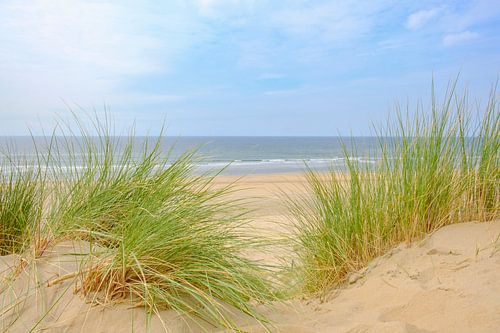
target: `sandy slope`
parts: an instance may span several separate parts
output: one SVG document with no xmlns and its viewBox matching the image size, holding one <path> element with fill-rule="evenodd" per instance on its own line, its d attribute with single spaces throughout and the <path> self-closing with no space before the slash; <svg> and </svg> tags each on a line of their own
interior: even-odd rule
<svg viewBox="0 0 500 333">
<path fill-rule="evenodd" d="M 403 244 L 384 256 L 373 261 L 365 271 L 353 275 L 349 287 L 331 293 L 325 300 L 298 300 L 261 309 L 274 322 L 274 331 L 291 333 L 298 332 L 498 332 L 500 327 L 500 221 L 483 223 L 465 223 L 445 227 L 426 239 L 408 247 Z M 90 304 L 74 293 L 75 281 L 70 279 L 48 287 L 46 283 L 77 270 L 81 256 L 73 254 L 88 252 L 88 244 L 64 242 L 51 249 L 32 266 L 27 266 L 17 279 L 0 293 L 0 331 L 19 332 L 33 331 L 56 332 L 140 332 L 149 327 L 151 331 L 188 332 L 192 330 L 211 329 L 207 324 L 193 321 L 167 311 L 151 318 L 141 309 L 125 304 L 106 306 Z M 255 227 L 272 234 L 279 229 L 271 221 L 285 221 L 279 199 L 273 194 L 278 186 L 292 195 L 301 195 L 297 185 L 303 184 L 303 178 L 297 175 L 248 176 L 240 183 L 248 189 L 236 195 L 255 197 L 254 208 Z M 0 271 L 2 275 L 19 262 L 18 256 L 0 257 Z M 263 328 L 244 316 L 237 319 L 246 331 L 263 332 Z M 221 185 L 232 181 L 231 176 L 219 179 Z"/>
<path fill-rule="evenodd" d="M 374 260 L 364 272 L 352 276 L 350 286 L 334 293 L 323 303 L 316 301 L 292 303 L 294 311 L 290 309 L 273 309 L 268 312 L 271 319 L 275 321 L 277 330 L 289 333 L 296 332 L 500 332 L 500 219 L 494 222 L 480 223 L 463 223 L 442 228 L 426 239 L 409 247 L 403 244 L 384 256 Z"/>
</svg>

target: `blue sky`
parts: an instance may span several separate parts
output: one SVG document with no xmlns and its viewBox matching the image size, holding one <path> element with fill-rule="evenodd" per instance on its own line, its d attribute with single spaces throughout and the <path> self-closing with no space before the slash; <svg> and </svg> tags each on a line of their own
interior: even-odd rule
<svg viewBox="0 0 500 333">
<path fill-rule="evenodd" d="M 27 125 L 36 131 L 41 127 L 50 128 L 56 114 L 67 116 L 69 107 L 101 110 L 106 103 L 118 126 L 126 126 L 135 121 L 139 133 L 154 132 L 165 118 L 171 135 L 307 135 L 368 134 L 372 123 L 383 122 L 397 101 L 415 103 L 421 98 L 427 101 L 433 75 L 439 91 L 460 72 L 462 86 L 468 86 L 472 96 L 484 98 L 500 73 L 500 1 L 392 1 L 276 1 L 254 0 L 112 1 L 48 0 L 44 1 L 0 0 L 0 135 L 25 134 Z"/>
</svg>

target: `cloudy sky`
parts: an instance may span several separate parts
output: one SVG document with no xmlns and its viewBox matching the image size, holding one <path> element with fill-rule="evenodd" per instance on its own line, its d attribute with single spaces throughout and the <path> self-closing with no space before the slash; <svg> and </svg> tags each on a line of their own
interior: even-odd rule
<svg viewBox="0 0 500 333">
<path fill-rule="evenodd" d="M 444 1 L 400 1 L 396 0 L 364 1 L 331 1 L 211 0 L 121 1 L 48 0 L 42 1 L 0 0 L 0 135 L 26 134 L 26 128 L 50 127 L 55 115 L 66 116 L 69 109 L 102 110 L 106 104 L 117 124 L 126 125 L 135 122 L 140 133 L 154 131 L 165 118 L 171 135 L 306 135 L 367 134 L 372 123 L 382 122 L 397 101 L 414 103 L 429 96 L 432 76 L 440 90 L 460 72 L 462 86 L 467 86 L 473 96 L 484 98 L 500 73 L 500 0 Z"/>
</svg>

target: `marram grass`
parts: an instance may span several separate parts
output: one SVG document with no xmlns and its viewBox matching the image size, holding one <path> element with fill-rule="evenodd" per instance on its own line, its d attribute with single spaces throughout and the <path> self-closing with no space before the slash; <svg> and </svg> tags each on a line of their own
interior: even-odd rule
<svg viewBox="0 0 500 333">
<path fill-rule="evenodd" d="M 231 188 L 213 189 L 213 176 L 193 176 L 193 168 L 197 160 L 191 151 L 174 160 L 161 150 L 161 136 L 154 142 L 145 141 L 142 147 L 136 148 L 133 133 L 124 138 L 112 136 L 107 125 L 97 119 L 89 131 L 81 122 L 77 122 L 77 141 L 67 134 L 69 126 L 58 137 L 51 141 L 51 153 L 45 163 L 52 166 L 53 189 L 51 207 L 44 230 L 45 236 L 53 242 L 59 239 L 76 239 L 90 242 L 94 249 L 78 275 L 78 288 L 86 297 L 106 303 L 132 300 L 133 304 L 142 306 L 152 312 L 169 309 L 200 318 L 216 326 L 238 329 L 232 319 L 235 309 L 253 317 L 265 325 L 265 320 L 254 308 L 255 303 L 266 303 L 276 298 L 271 285 L 266 279 L 268 272 L 265 267 L 244 257 L 243 253 L 262 245 L 262 241 L 250 237 L 246 229 L 245 210 L 240 203 L 227 198 Z"/>
<path fill-rule="evenodd" d="M 475 220 L 490 220 L 500 217 L 500 171 L 499 167 L 500 125 L 500 112 L 495 88 L 487 105 L 478 112 L 478 117 L 469 109 L 466 96 L 458 96 L 452 84 L 441 104 L 433 97 L 430 115 L 426 115 L 419 110 L 412 115 L 398 111 L 397 120 L 386 127 L 377 130 L 382 157 L 375 167 L 361 163 L 350 156 L 355 147 L 345 147 L 346 172 L 323 174 L 307 171 L 308 187 L 312 196 L 288 200 L 295 232 L 292 237 L 298 256 L 297 272 L 302 290 L 309 293 L 321 293 L 345 281 L 349 274 L 363 267 L 373 258 L 380 255 L 402 241 L 411 241 L 442 226 L 457 222 Z"/>
<path fill-rule="evenodd" d="M 16 161 L 12 160 L 8 152 L 3 155 L 4 162 L 0 169 L 0 255 L 5 255 L 15 253 L 20 253 L 26 249 L 34 238 L 38 228 L 41 216 L 43 199 L 42 196 L 43 190 L 39 170 L 30 169 L 26 162 Z"/>
<path fill-rule="evenodd" d="M 268 327 L 267 321 L 256 309 L 256 305 L 277 299 L 274 283 L 268 282 L 269 268 L 248 258 L 243 254 L 264 247 L 265 241 L 255 238 L 247 227 L 246 210 L 242 203 L 231 199 L 232 186 L 214 189 L 212 175 L 195 176 L 193 170 L 198 160 L 193 150 L 173 159 L 168 152 L 162 151 L 162 134 L 155 140 L 144 140 L 140 146 L 132 130 L 126 136 L 114 136 L 108 118 L 90 118 L 90 127 L 76 117 L 73 124 L 61 123 L 52 134 L 36 147 L 36 158 L 28 163 L 13 160 L 14 154 L 6 152 L 0 182 L 0 254 L 20 253 L 23 258 L 13 273 L 2 280 L 2 290 L 7 288 L 28 263 L 43 255 L 48 248 L 64 240 L 87 241 L 92 249 L 79 271 L 59 277 L 48 285 L 68 280 L 74 281 L 79 292 L 89 300 L 101 303 L 128 302 L 133 306 L 141 306 L 151 314 L 170 309 L 222 328 L 238 329 L 233 317 L 242 312 Z"/>
</svg>

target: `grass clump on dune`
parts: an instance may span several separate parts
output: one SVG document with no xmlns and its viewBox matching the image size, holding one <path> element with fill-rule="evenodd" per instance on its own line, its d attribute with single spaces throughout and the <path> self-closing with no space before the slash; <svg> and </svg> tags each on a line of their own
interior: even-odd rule
<svg viewBox="0 0 500 333">
<path fill-rule="evenodd" d="M 132 299 L 134 304 L 143 306 L 154 312 L 164 309 L 173 309 L 181 313 L 196 316 L 216 326 L 236 328 L 230 314 L 235 308 L 265 323 L 251 304 L 255 302 L 267 302 L 275 297 L 265 277 L 266 269 L 243 256 L 243 253 L 262 244 L 245 234 L 244 210 L 239 203 L 226 198 L 230 188 L 212 189 L 212 176 L 193 176 L 193 169 L 196 159 L 191 151 L 174 160 L 169 159 L 168 153 L 162 152 L 162 136 L 152 143 L 145 140 L 140 148 L 132 133 L 127 137 L 114 137 L 97 119 L 91 132 L 79 122 L 78 140 L 63 134 L 52 144 L 52 162 L 54 179 L 59 181 L 53 193 L 53 208 L 49 216 L 46 233 L 55 239 L 76 239 L 89 241 L 95 249 L 78 276 L 81 291 L 85 295 L 105 303 Z"/>
<path fill-rule="evenodd" d="M 6 154 L 4 166 L 0 168 L 0 255 L 5 255 L 15 253 L 19 253 L 25 250 L 37 232 L 40 221 L 42 210 L 42 189 L 39 172 L 29 168 L 28 164 L 21 164 L 18 160 L 14 163 Z"/>
<path fill-rule="evenodd" d="M 424 115 L 420 110 L 412 116 L 398 111 L 398 120 L 377 132 L 382 159 L 375 166 L 363 163 L 352 157 L 355 147 L 344 147 L 347 172 L 340 174 L 333 171 L 326 175 L 308 171 L 308 184 L 312 197 L 289 200 L 291 213 L 295 226 L 294 240 L 300 261 L 299 270 L 303 289 L 311 293 L 320 293 L 345 281 L 349 274 L 363 267 L 373 258 L 380 255 L 402 241 L 411 241 L 442 226 L 461 221 L 494 219 L 500 216 L 500 175 L 499 162 L 500 112 L 496 98 L 496 88 L 492 93 L 489 102 L 478 119 L 473 118 L 465 96 L 457 96 L 454 84 L 447 93 L 443 102 L 439 104 L 433 95 L 430 115 Z"/>
</svg>

